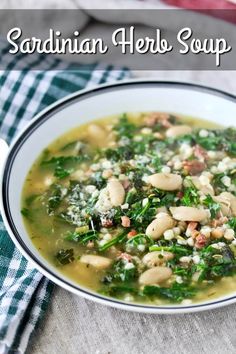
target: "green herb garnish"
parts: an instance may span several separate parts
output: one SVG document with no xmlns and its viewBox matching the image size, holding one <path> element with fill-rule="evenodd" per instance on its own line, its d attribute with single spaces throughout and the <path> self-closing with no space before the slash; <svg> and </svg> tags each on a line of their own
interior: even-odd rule
<svg viewBox="0 0 236 354">
<path fill-rule="evenodd" d="M 204 198 L 203 204 L 208 207 L 209 210 L 211 215 L 211 218 L 215 218 L 220 210 L 221 209 L 220 204 L 215 202 L 212 197 L 212 196 L 208 194 L 205 199 Z"/>
<path fill-rule="evenodd" d="M 118 235 L 118 236 L 114 238 L 110 241 L 109 241 L 105 244 L 104 245 L 99 247 L 99 251 L 101 252 L 105 251 L 111 247 L 117 244 L 119 244 L 123 242 L 125 241 L 123 240 L 125 240 L 127 236 L 126 232 L 122 232 L 122 233 Z"/>
<path fill-rule="evenodd" d="M 62 265 L 65 265 L 73 262 L 74 260 L 74 250 L 72 249 L 65 249 L 67 250 L 62 249 L 61 250 L 60 249 L 56 255 L 56 258 L 58 262 Z"/>
</svg>

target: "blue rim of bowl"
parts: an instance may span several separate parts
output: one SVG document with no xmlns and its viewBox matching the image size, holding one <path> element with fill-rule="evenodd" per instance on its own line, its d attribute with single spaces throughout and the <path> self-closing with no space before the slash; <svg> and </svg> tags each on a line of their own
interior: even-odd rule
<svg viewBox="0 0 236 354">
<path fill-rule="evenodd" d="M 21 147 L 27 139 L 36 129 L 53 115 L 62 109 L 74 103 L 104 92 L 114 90 L 121 90 L 125 87 L 137 88 L 138 87 L 165 87 L 170 88 L 188 89 L 207 93 L 227 99 L 236 103 L 236 96 L 218 89 L 213 88 L 202 85 L 175 81 L 132 80 L 127 82 L 116 82 L 116 83 L 103 86 L 99 86 L 88 91 L 75 93 L 66 98 L 50 107 L 26 128 L 23 133 L 19 135 L 17 139 L 12 146 L 6 161 L 2 181 L 2 201 L 5 215 L 9 226 L 17 242 L 27 254 L 31 260 L 52 277 L 60 282 L 64 283 L 67 287 L 85 294 L 98 300 L 109 302 L 111 304 L 118 305 L 122 308 L 123 306 L 128 307 L 132 310 L 134 308 L 142 310 L 165 311 L 165 313 L 171 312 L 174 310 L 182 311 L 198 309 L 207 310 L 211 306 L 219 304 L 225 305 L 232 300 L 236 300 L 236 296 L 232 296 L 221 300 L 215 300 L 203 303 L 198 303 L 187 306 L 155 306 L 124 302 L 92 292 L 86 290 L 67 281 L 49 269 L 35 256 L 24 242 L 18 232 L 11 214 L 9 202 L 9 181 L 13 164 L 16 156 Z"/>
</svg>

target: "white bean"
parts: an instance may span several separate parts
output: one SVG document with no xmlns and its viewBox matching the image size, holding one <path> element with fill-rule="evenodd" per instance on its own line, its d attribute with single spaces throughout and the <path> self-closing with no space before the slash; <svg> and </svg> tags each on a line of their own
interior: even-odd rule
<svg viewBox="0 0 236 354">
<path fill-rule="evenodd" d="M 222 214 L 225 216 L 231 216 L 231 201 L 229 196 L 227 195 L 230 194 L 230 193 L 224 192 L 219 195 L 214 197 L 213 196 L 213 200 L 218 203 L 219 203 L 221 210 Z M 226 193 L 226 195 L 224 194 Z"/>
<path fill-rule="evenodd" d="M 172 273 L 171 269 L 167 267 L 161 267 L 163 266 L 158 267 L 155 267 L 147 270 L 139 276 L 139 283 L 142 285 L 146 285 L 159 284 L 165 281 L 171 277 Z"/>
<path fill-rule="evenodd" d="M 186 125 L 176 125 L 178 126 L 169 127 L 171 128 L 167 129 L 166 134 L 167 137 L 175 137 L 191 133 L 192 129 L 190 126 Z"/>
<path fill-rule="evenodd" d="M 181 176 L 177 174 L 165 173 L 158 173 L 151 175 L 148 177 L 148 181 L 152 186 L 162 190 L 171 191 L 177 190 L 181 188 L 182 184 L 182 178 Z"/>
<path fill-rule="evenodd" d="M 230 198 L 230 202 L 232 214 L 234 216 L 236 216 L 236 197 L 232 194 L 230 192 L 231 197 Z"/>
<path fill-rule="evenodd" d="M 204 220 L 207 219 L 209 214 L 207 210 L 190 207 L 181 206 L 179 207 L 172 207 L 171 206 L 170 211 L 172 214 L 174 219 L 181 221 L 195 221 L 199 222 Z"/>
<path fill-rule="evenodd" d="M 90 138 L 92 138 L 95 143 L 99 146 L 103 146 L 105 141 L 106 141 L 107 137 L 107 133 L 103 128 L 98 125 L 94 124 L 90 124 L 88 127 L 88 134 Z"/>
<path fill-rule="evenodd" d="M 214 200 L 220 204 L 221 208 L 221 210 L 224 216 L 232 216 L 230 215 L 236 216 L 236 197 L 232 194 L 228 192 L 222 192 L 221 194 L 215 197 L 214 196 Z"/>
<path fill-rule="evenodd" d="M 142 261 L 146 266 L 150 268 L 161 265 L 162 264 L 169 260 L 173 259 L 174 257 L 173 253 L 165 251 L 155 251 L 147 253 L 143 258 Z"/>
<path fill-rule="evenodd" d="M 172 217 L 166 213 L 158 213 L 156 217 L 148 226 L 146 230 L 146 235 L 152 238 L 153 239 L 157 239 L 161 237 L 165 231 L 174 227 L 175 225 L 175 223 Z"/>
<path fill-rule="evenodd" d="M 194 176 L 193 177 L 192 175 L 191 180 L 195 187 L 205 195 L 209 194 L 213 196 L 214 194 L 214 190 L 211 184 L 210 183 L 205 185 L 202 184 L 199 178 L 200 177 Z"/>
<path fill-rule="evenodd" d="M 107 187 L 109 194 L 112 206 L 119 206 L 123 204 L 125 197 L 125 191 L 123 185 L 116 179 L 112 179 L 108 181 Z"/>
<path fill-rule="evenodd" d="M 112 261 L 111 259 L 105 257 L 94 255 L 82 255 L 80 259 L 80 262 L 83 263 L 90 265 L 96 268 L 101 270 L 104 269 L 108 268 L 111 265 Z"/>
</svg>

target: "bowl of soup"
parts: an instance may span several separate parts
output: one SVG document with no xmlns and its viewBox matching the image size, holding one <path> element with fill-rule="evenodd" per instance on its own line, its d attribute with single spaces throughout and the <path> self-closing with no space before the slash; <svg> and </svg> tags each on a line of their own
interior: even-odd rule
<svg viewBox="0 0 236 354">
<path fill-rule="evenodd" d="M 41 272 L 55 283 L 73 293 L 106 305 L 128 310 L 151 313 L 166 313 L 191 312 L 214 308 L 235 302 L 236 295 L 236 98 L 230 94 L 214 89 L 186 83 L 132 80 L 80 91 L 57 102 L 38 114 L 13 142 L 4 162 L 1 193 L 1 213 L 10 236 L 23 255 Z"/>
</svg>

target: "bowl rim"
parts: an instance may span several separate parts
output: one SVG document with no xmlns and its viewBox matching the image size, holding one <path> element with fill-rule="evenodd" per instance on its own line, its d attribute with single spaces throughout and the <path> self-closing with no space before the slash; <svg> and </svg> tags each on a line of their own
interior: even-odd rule
<svg viewBox="0 0 236 354">
<path fill-rule="evenodd" d="M 0 209 L 4 224 L 13 242 L 27 260 L 33 264 L 38 271 L 56 284 L 69 291 L 90 300 L 106 305 L 124 310 L 147 313 L 164 314 L 171 314 L 197 312 L 208 310 L 228 305 L 232 303 L 236 302 L 236 291 L 234 295 L 230 294 L 221 299 L 221 298 L 206 302 L 188 305 L 172 306 L 153 306 L 149 305 L 123 302 L 117 299 L 104 296 L 77 285 L 71 284 L 52 271 L 34 255 L 22 239 L 16 227 L 10 211 L 8 194 L 9 180 L 13 163 L 16 156 L 21 147 L 30 135 L 42 124 L 57 112 L 62 110 L 67 106 L 101 93 L 112 90 L 120 90 L 127 87 L 160 87 L 184 89 L 192 90 L 218 96 L 236 103 L 236 96 L 230 93 L 214 88 L 208 86 L 191 83 L 176 81 L 170 81 L 150 79 L 129 79 L 107 84 L 102 84 L 95 87 L 77 91 L 61 99 L 50 105 L 37 114 L 13 140 L 4 164 L 1 179 L 1 188 Z"/>
</svg>

